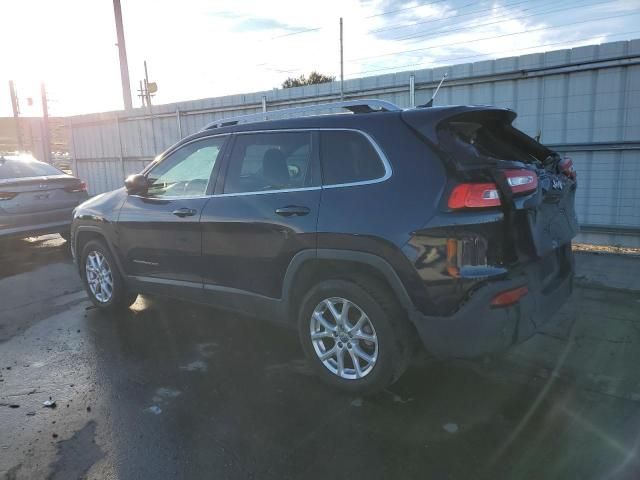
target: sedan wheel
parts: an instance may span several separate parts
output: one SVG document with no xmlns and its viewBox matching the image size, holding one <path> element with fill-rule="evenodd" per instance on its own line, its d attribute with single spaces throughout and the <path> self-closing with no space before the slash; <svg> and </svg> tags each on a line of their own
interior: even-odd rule
<svg viewBox="0 0 640 480">
<path fill-rule="evenodd" d="M 110 301 L 113 295 L 113 274 L 110 266 L 104 255 L 98 251 L 91 251 L 86 257 L 85 267 L 87 283 L 92 294 L 97 301 L 101 303 L 106 303 Z"/>
<path fill-rule="evenodd" d="M 314 308 L 310 321 L 310 333 L 312 345 L 317 356 L 326 369 L 335 375 L 343 379 L 352 380 L 364 378 L 374 369 L 378 358 L 378 337 L 371 321 L 363 309 L 347 299 L 339 297 L 331 297 L 323 300 Z"/>
</svg>

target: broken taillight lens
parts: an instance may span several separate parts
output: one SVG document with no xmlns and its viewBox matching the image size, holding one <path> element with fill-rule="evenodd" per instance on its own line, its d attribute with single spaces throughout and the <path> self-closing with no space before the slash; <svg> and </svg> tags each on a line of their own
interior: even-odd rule
<svg viewBox="0 0 640 480">
<path fill-rule="evenodd" d="M 559 168 L 562 173 L 571 179 L 575 180 L 577 175 L 574 167 L 572 159 L 568 157 L 564 157 L 559 163 Z"/>
<path fill-rule="evenodd" d="M 448 207 L 452 209 L 471 208 L 482 208 L 499 206 L 501 203 L 496 183 L 463 183 L 456 186 L 451 193 L 448 200 Z M 514 194 L 521 194 L 531 192 L 536 190 L 538 185 L 538 176 L 535 172 L 525 169 L 510 169 L 503 172 L 511 189 Z"/>
</svg>

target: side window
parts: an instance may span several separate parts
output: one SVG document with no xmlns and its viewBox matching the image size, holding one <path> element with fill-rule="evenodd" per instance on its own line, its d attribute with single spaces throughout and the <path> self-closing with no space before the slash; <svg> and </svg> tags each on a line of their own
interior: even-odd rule
<svg viewBox="0 0 640 480">
<path fill-rule="evenodd" d="M 190 143 L 180 148 L 158 163 L 148 174 L 150 184 L 148 195 L 152 197 L 190 197 L 206 195 L 212 172 L 226 137 L 212 137 Z"/>
<path fill-rule="evenodd" d="M 333 185 L 373 180 L 383 177 L 385 173 L 385 167 L 381 159 L 369 140 L 363 135 L 357 132 L 349 131 L 322 131 L 320 137 L 320 153 L 322 169 L 323 185 Z"/>
<path fill-rule="evenodd" d="M 236 137 L 225 182 L 224 193 L 238 193 L 300 188 L 311 186 L 312 182 L 312 132 L 283 132 L 281 133 L 263 133 L 241 134 Z"/>
</svg>

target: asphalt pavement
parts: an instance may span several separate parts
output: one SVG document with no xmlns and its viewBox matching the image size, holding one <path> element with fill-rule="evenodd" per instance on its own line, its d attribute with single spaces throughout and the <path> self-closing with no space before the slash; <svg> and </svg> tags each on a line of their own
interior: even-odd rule
<svg viewBox="0 0 640 480">
<path fill-rule="evenodd" d="M 399 382 L 377 396 L 363 398 L 338 393 L 324 386 L 308 371 L 295 332 L 262 322 L 187 303 L 142 296 L 128 312 L 114 316 L 97 311 L 86 298 L 64 242 L 54 235 L 15 242 L 0 255 L 0 475 L 8 479 L 137 479 L 214 478 L 219 479 L 358 478 L 377 479 L 640 479 L 640 368 L 640 291 L 628 270 L 640 272 L 638 258 L 578 255 L 578 285 L 571 299 L 545 331 L 503 356 L 468 362 L 439 362 L 421 354 Z"/>
</svg>

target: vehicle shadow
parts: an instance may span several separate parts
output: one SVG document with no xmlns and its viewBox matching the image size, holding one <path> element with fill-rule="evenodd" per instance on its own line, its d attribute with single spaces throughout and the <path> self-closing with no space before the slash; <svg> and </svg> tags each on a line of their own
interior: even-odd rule
<svg viewBox="0 0 640 480">
<path fill-rule="evenodd" d="M 635 452 L 629 465 L 629 455 L 597 436 L 585 436 L 584 423 L 593 423 L 593 417 L 618 425 L 617 436 L 638 435 L 640 420 L 636 406 L 621 402 L 612 410 L 606 399 L 595 401 L 582 390 L 553 382 L 512 382 L 479 373 L 477 368 L 456 362 L 423 362 L 410 368 L 400 381 L 382 393 L 364 398 L 340 393 L 323 385 L 311 374 L 303 358 L 295 331 L 186 303 L 141 297 L 132 310 L 122 315 L 107 315 L 94 310 L 89 315 L 91 338 L 96 347 L 98 377 L 103 379 L 113 431 L 118 433 L 114 454 L 121 478 L 200 478 L 220 475 L 231 478 L 319 478 L 337 475 L 346 478 L 602 478 L 621 465 L 628 469 L 638 467 Z M 627 424 L 603 416 L 606 408 L 627 419 Z"/>
<path fill-rule="evenodd" d="M 68 245 L 58 234 L 36 237 L 32 237 L 21 239 L 0 239 L 0 278 L 4 278 L 18 274 L 28 272 L 49 264 L 58 263 L 72 263 L 72 258 Z"/>
</svg>

